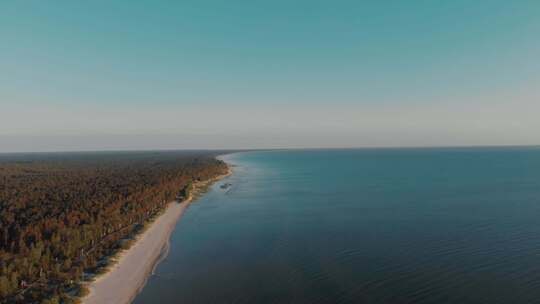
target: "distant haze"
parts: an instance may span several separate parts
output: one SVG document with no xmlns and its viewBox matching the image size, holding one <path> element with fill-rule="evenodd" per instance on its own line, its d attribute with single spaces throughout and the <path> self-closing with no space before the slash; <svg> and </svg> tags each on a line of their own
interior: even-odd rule
<svg viewBox="0 0 540 304">
<path fill-rule="evenodd" d="M 415 1 L 280 1 L 114 1 L 14 1 L 0 4 L 0 152 L 157 149 L 199 149 L 407 146 L 497 145 L 540 145 L 540 39 L 540 1 L 455 1 L 437 2 Z"/>
</svg>

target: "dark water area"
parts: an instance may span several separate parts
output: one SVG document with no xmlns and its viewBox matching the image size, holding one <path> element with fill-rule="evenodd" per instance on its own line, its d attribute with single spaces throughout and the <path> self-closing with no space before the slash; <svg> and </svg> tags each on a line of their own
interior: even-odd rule
<svg viewBox="0 0 540 304">
<path fill-rule="evenodd" d="M 236 166 L 232 176 L 219 182 L 203 197 L 191 205 L 178 224 L 172 236 L 169 256 L 160 264 L 134 303 L 447 303 L 540 303 L 540 148 L 449 148 L 445 149 L 382 149 L 281 151 L 239 153 L 225 156 L 225 160 Z M 226 190 L 219 186 L 224 183 L 232 183 Z"/>
</svg>

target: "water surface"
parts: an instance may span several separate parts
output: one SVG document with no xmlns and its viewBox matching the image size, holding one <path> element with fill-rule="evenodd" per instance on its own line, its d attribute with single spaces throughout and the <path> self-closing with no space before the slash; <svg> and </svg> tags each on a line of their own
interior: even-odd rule
<svg viewBox="0 0 540 304">
<path fill-rule="evenodd" d="M 538 303 L 540 298 L 540 148 L 455 148 L 451 149 L 383 149 L 284 151 L 242 153 L 225 156 L 227 161 L 236 165 L 234 175 L 218 183 L 203 197 L 192 205 L 179 222 L 172 236 L 169 256 L 158 268 L 134 303 L 492 303 Z M 225 181 L 233 184 L 227 191 L 219 187 Z"/>
</svg>

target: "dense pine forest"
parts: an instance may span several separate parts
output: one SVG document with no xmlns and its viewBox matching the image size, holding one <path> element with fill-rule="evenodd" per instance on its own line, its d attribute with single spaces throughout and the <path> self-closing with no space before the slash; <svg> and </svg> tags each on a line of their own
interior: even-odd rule
<svg viewBox="0 0 540 304">
<path fill-rule="evenodd" d="M 180 152 L 68 153 L 0 155 L 0 303 L 75 303 L 84 290 L 80 283 L 91 275 L 104 269 L 108 257 L 126 245 L 133 236 L 171 201 L 183 194 L 192 182 L 208 179 L 226 172 L 227 166 L 210 152 L 184 151 Z"/>
</svg>

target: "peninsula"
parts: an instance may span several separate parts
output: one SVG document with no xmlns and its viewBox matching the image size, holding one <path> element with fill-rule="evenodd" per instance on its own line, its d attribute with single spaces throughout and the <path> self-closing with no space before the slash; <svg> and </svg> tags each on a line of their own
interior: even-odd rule
<svg viewBox="0 0 540 304">
<path fill-rule="evenodd" d="M 167 244 L 171 232 L 176 222 L 194 196 L 213 181 L 229 173 L 229 167 L 222 161 L 216 159 L 218 152 L 198 151 L 168 151 L 164 152 L 123 152 L 8 154 L 0 156 L 0 260 L 0 303 L 78 303 L 82 297 L 85 303 L 127 303 L 133 298 L 144 283 Z M 114 300 L 109 296 L 114 288 Z"/>
</svg>

